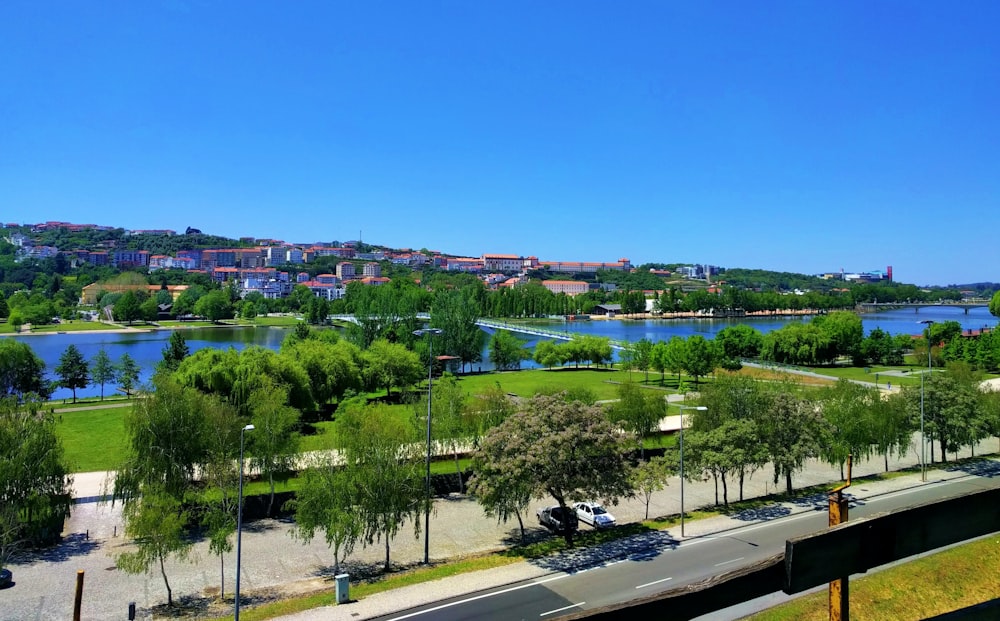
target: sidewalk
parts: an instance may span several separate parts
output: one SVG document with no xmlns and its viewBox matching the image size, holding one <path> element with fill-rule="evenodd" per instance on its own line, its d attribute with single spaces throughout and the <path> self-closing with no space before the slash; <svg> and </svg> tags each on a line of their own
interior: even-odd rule
<svg viewBox="0 0 1000 621">
<path fill-rule="evenodd" d="M 64 542 L 56 548 L 12 565 L 16 586 L 0 592 L 0 620 L 63 619 L 71 613 L 76 570 L 86 570 L 83 604 L 83 619 L 125 619 L 129 601 L 136 601 L 141 620 L 150 618 L 149 608 L 165 603 L 166 591 L 157 567 L 151 575 L 130 576 L 114 568 L 114 556 L 128 548 L 121 527 L 120 506 L 97 502 L 104 483 L 104 473 L 84 473 L 74 476 L 76 504 L 64 530 Z M 332 586 L 332 555 L 321 536 L 306 546 L 290 536 L 290 522 L 283 520 L 263 520 L 243 525 L 241 593 L 245 605 L 270 599 L 278 594 L 303 593 Z M 499 586 L 552 573 L 540 565 L 526 562 L 482 572 L 476 572 L 380 594 L 343 606 L 300 613 L 289 619 L 367 619 L 462 593 Z M 455 496 L 436 500 L 430 526 L 430 551 L 432 559 L 443 560 L 500 549 L 518 536 L 516 521 L 499 525 L 471 499 Z M 216 596 L 220 581 L 220 562 L 208 551 L 206 541 L 197 542 L 188 563 L 171 559 L 165 567 L 176 601 L 185 596 Z M 784 511 L 757 511 L 740 516 L 688 521 L 686 527 L 688 538 L 750 524 Z M 391 560 L 395 568 L 418 565 L 423 557 L 423 537 L 415 538 L 410 524 L 391 543 Z M 861 499 L 920 484 L 919 473 L 851 487 L 852 495 Z M 384 546 L 377 543 L 364 549 L 360 545 L 347 560 L 345 571 L 356 574 L 382 565 Z M 653 516 L 679 513 L 679 479 L 673 478 L 667 488 L 653 496 L 648 512 Z M 838 480 L 840 471 L 814 461 L 792 480 L 797 488 Z M 709 482 L 685 483 L 685 509 L 714 505 L 714 484 Z M 621 523 L 642 520 L 646 508 L 640 500 L 630 500 L 609 508 Z M 774 492 L 770 469 L 756 473 L 747 483 L 744 495 L 749 498 Z M 855 478 L 883 471 L 881 458 L 855 465 Z M 232 598 L 234 552 L 225 556 L 226 595 Z M 891 470 L 916 465 L 914 449 L 904 459 L 890 461 Z M 785 505 L 793 513 L 815 510 L 809 500 Z M 533 502 L 524 523 L 532 530 L 539 530 L 532 512 L 546 500 Z M 962 472 L 932 471 L 933 480 L 961 476 Z M 976 450 L 976 455 L 997 448 L 993 440 Z M 738 488 L 730 484 L 730 501 L 738 500 Z"/>
</svg>

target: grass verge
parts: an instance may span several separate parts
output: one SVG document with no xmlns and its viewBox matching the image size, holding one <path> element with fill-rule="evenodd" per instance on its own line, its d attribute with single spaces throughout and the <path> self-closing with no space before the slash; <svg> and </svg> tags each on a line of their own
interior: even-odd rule
<svg viewBox="0 0 1000 621">
<path fill-rule="evenodd" d="M 867 576 L 850 580 L 850 605 L 852 617 L 874 621 L 900 621 L 925 619 L 997 598 L 1000 588 L 1000 574 L 982 568 L 996 567 L 1000 560 L 1000 537 L 993 535 L 981 539 L 883 570 Z M 827 594 L 825 590 L 747 617 L 751 621 L 821 621 L 829 618 Z"/>
</svg>

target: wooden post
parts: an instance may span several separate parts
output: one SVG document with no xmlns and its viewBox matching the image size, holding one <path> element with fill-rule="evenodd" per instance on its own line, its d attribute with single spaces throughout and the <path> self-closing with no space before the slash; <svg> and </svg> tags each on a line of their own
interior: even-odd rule
<svg viewBox="0 0 1000 621">
<path fill-rule="evenodd" d="M 80 621 L 81 617 L 82 593 L 83 593 L 84 577 L 85 572 L 82 570 L 78 570 L 77 575 L 73 614 L 73 621 Z"/>
<path fill-rule="evenodd" d="M 829 583 L 829 621 L 849 621 L 850 617 L 849 610 L 849 576 L 845 576 Z M 832 527 L 848 521 L 848 501 L 842 490 L 851 485 L 851 478 L 852 456 L 848 455 L 848 470 L 847 483 L 831 491 L 828 497 L 829 517 L 829 526 Z"/>
</svg>

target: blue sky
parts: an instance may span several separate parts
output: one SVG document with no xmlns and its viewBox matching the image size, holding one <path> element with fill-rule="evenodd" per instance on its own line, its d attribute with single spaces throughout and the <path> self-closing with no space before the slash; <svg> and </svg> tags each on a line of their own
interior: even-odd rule
<svg viewBox="0 0 1000 621">
<path fill-rule="evenodd" d="M 348 2 L 66 1 L 6 0 L 0 4 L 0 221 L 64 220 L 140 228 L 199 228 L 219 235 L 271 237 L 299 243 L 351 239 L 477 256 L 485 252 L 515 253 L 553 260 L 692 262 L 808 273 L 894 268 L 895 279 L 919 285 L 1000 281 L 1000 35 L 1000 4 L 993 2 L 596 2 Z"/>
</svg>

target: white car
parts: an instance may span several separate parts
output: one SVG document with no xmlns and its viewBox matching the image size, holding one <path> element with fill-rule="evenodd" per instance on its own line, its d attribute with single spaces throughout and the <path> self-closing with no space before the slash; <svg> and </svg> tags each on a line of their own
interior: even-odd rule
<svg viewBox="0 0 1000 621">
<path fill-rule="evenodd" d="M 603 506 L 597 503 L 589 502 L 578 502 L 573 505 L 579 520 L 595 528 L 605 528 L 615 526 L 616 520 L 614 516 L 605 510 Z"/>
</svg>

